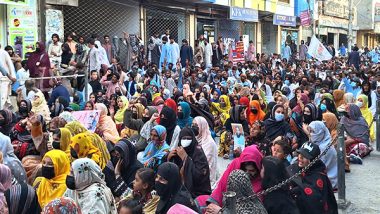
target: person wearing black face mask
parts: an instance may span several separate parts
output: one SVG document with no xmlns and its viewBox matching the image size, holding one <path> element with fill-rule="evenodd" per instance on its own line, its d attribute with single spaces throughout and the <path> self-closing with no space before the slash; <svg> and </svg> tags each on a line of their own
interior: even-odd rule
<svg viewBox="0 0 380 214">
<path fill-rule="evenodd" d="M 193 119 L 190 115 L 191 114 L 191 110 L 190 105 L 186 102 L 180 102 L 177 108 L 178 108 L 178 112 L 177 114 L 178 116 L 177 123 L 181 129 L 187 126 L 191 126 Z"/>
<path fill-rule="evenodd" d="M 10 133 L 16 122 L 16 115 L 11 111 L 7 109 L 2 109 L 4 110 L 0 110 L 0 132 L 1 132 L 5 135 L 9 136 Z"/>
<path fill-rule="evenodd" d="M 82 213 L 90 213 L 95 210 L 99 213 L 116 213 L 116 208 L 114 198 L 110 189 L 106 185 L 103 179 L 104 175 L 100 167 L 92 159 L 86 158 L 80 158 L 82 159 L 75 160 L 72 164 L 72 172 L 66 178 L 66 183 L 67 189 L 64 195 L 74 200 L 76 204 L 80 204 Z"/>
<path fill-rule="evenodd" d="M 103 170 L 103 172 L 105 175 L 105 180 L 107 185 L 111 190 L 114 195 L 118 197 L 124 193 L 128 188 L 132 188 L 132 183 L 135 177 L 136 171 L 144 166 L 136 159 L 136 152 L 135 148 L 131 142 L 126 139 L 122 139 L 115 145 L 113 157 L 111 159 Z"/>
<path fill-rule="evenodd" d="M 46 153 L 42 161 L 42 177 L 38 177 L 36 180 L 39 184 L 36 190 L 37 195 L 40 206 L 43 207 L 52 200 L 58 197 L 61 197 L 65 192 L 67 188 L 66 183 L 66 177 L 70 172 L 70 161 L 66 153 L 62 151 L 54 149 Z"/>
<path fill-rule="evenodd" d="M 156 210 L 156 214 L 165 214 L 173 205 L 177 204 L 181 204 L 194 210 L 194 211 L 198 211 L 192 198 L 190 193 L 188 191 L 182 184 L 178 166 L 173 163 L 167 162 L 159 166 L 155 183 L 155 189 L 157 193 L 160 197 L 160 200 Z"/>
<path fill-rule="evenodd" d="M 21 101 L 18 108 L 20 110 L 16 113 L 18 120 L 24 119 L 28 117 L 30 112 L 32 108 L 32 105 L 30 100 L 21 100 Z"/>
<path fill-rule="evenodd" d="M 181 129 L 177 124 L 177 119 L 176 114 L 173 109 L 170 108 L 166 106 L 164 106 L 159 116 L 160 117 L 160 121 L 159 124 L 165 127 L 167 131 L 166 142 L 169 145 L 174 146 L 172 145 L 177 145 L 179 140 L 179 134 Z"/>
</svg>

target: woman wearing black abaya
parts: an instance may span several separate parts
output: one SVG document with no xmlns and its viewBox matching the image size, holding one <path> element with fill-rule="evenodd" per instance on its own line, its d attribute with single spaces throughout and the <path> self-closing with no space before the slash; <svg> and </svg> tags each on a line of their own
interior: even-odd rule
<svg viewBox="0 0 380 214">
<path fill-rule="evenodd" d="M 155 183 L 155 189 L 160 197 L 160 200 L 156 210 L 156 214 L 166 214 L 171 207 L 176 204 L 180 204 L 190 208 L 198 212 L 197 208 L 190 194 L 187 190 L 182 184 L 179 169 L 177 165 L 173 163 L 167 162 L 159 166 Z"/>
<path fill-rule="evenodd" d="M 207 195 L 211 194 L 210 175 L 210 171 L 207 159 L 202 148 L 199 146 L 194 134 L 191 128 L 185 127 L 180 132 L 178 148 L 172 150 L 168 156 L 168 161 L 173 162 L 181 169 L 181 174 L 184 185 L 191 194 L 193 198 L 195 198 L 201 195 Z"/>
<path fill-rule="evenodd" d="M 280 136 L 293 137 L 294 135 L 291 130 L 289 123 L 285 121 L 284 108 L 284 106 L 280 105 L 275 105 L 272 110 L 271 113 L 271 117 L 263 122 L 266 128 L 266 136 L 272 141 L 278 137 Z"/>
<path fill-rule="evenodd" d="M 141 163 L 137 161 L 135 149 L 132 143 L 126 139 L 122 139 L 115 145 L 114 149 L 115 151 L 111 159 L 103 170 L 103 172 L 105 175 L 105 180 L 107 185 L 112 191 L 114 195 L 118 197 L 122 195 L 126 191 L 128 187 L 132 188 L 133 182 L 135 178 L 135 174 L 138 169 L 144 167 Z"/>
</svg>

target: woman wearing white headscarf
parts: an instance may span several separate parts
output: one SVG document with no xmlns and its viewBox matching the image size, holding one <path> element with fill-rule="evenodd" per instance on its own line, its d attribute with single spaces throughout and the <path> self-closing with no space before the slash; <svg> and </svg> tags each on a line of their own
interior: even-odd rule
<svg viewBox="0 0 380 214">
<path fill-rule="evenodd" d="M 199 131 L 197 132 L 199 133 L 193 133 L 196 135 L 196 139 L 203 150 L 206 156 L 209 165 L 210 171 L 210 177 L 211 187 L 216 182 L 217 178 L 217 158 L 218 154 L 217 150 L 217 146 L 214 140 L 211 135 L 210 129 L 206 119 L 203 117 L 199 116 L 194 118 L 193 123 L 193 127 L 198 127 L 194 129 Z"/>
<path fill-rule="evenodd" d="M 321 121 L 314 121 L 309 124 L 310 137 L 310 141 L 318 145 L 322 153 L 325 149 L 326 149 L 330 142 L 332 141 L 330 133 L 328 129 L 325 124 Z M 338 181 L 337 176 L 337 154 L 335 149 L 333 145 L 332 147 L 330 147 L 326 154 L 327 155 L 322 156 L 321 159 L 326 166 L 327 170 L 327 174 L 331 182 L 333 188 L 336 188 L 337 186 Z"/>
<path fill-rule="evenodd" d="M 106 185 L 104 179 L 104 175 L 100 167 L 92 160 L 88 158 L 83 158 L 75 160 L 72 164 L 72 173 L 66 177 L 67 192 L 63 196 L 71 198 L 79 205 L 83 213 L 92 213 L 113 214 L 117 214 L 114 198 L 110 189 Z"/>
</svg>

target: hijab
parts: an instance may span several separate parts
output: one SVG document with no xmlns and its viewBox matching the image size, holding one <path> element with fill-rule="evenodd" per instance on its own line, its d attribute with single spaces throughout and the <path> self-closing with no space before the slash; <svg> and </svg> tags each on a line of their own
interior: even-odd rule
<svg viewBox="0 0 380 214">
<path fill-rule="evenodd" d="M 303 105 L 305 105 L 309 103 L 310 102 L 309 98 L 305 93 L 301 93 L 301 98 L 300 98 Z M 302 114 L 303 108 L 302 110 L 302 106 L 298 103 L 298 99 L 297 101 L 297 105 L 291 110 L 294 112 L 299 113 L 297 114 Z"/>
<path fill-rule="evenodd" d="M 73 199 L 66 197 L 59 197 L 61 198 L 57 198 L 48 203 L 44 208 L 42 214 L 68 214 L 66 213 L 73 214 L 82 214 L 81 210 L 78 205 L 77 205 Z"/>
<path fill-rule="evenodd" d="M 87 158 L 82 158 L 75 160 L 72 164 L 72 172 L 75 180 L 75 184 L 76 192 L 79 193 L 84 190 L 88 187 L 96 183 L 98 184 L 105 185 L 104 176 L 101 169 L 97 163 L 91 159 Z"/>
<path fill-rule="evenodd" d="M 4 110 L 0 110 L 0 114 L 2 115 L 4 119 L 4 123 L 0 128 L 0 132 L 1 132 L 6 135 L 9 136 L 10 133 L 13 127 L 16 122 L 16 118 L 13 113 L 13 112 L 7 109 L 2 109 Z"/>
<path fill-rule="evenodd" d="M 242 121 L 240 117 L 240 115 L 244 109 L 243 108 L 242 106 L 238 105 L 239 106 L 235 106 L 231 108 L 229 113 L 230 115 L 231 123 L 242 123 Z"/>
<path fill-rule="evenodd" d="M 336 108 L 337 108 L 343 104 L 344 104 L 344 96 L 345 94 L 343 90 L 340 90 L 338 89 L 333 91 L 333 96 Z"/>
<path fill-rule="evenodd" d="M 166 106 L 164 106 L 161 111 L 160 116 L 160 125 L 164 126 L 166 130 L 167 135 L 166 136 L 166 140 L 167 144 L 171 145 L 172 136 L 173 138 L 174 131 L 177 125 L 177 118 L 175 112 L 170 108 Z M 161 115 L 165 115 L 164 116 L 165 119 L 162 118 Z"/>
<path fill-rule="evenodd" d="M 95 107 L 97 110 L 100 110 L 100 115 L 99 120 L 97 126 L 97 131 L 101 132 L 103 136 L 102 137 L 106 140 L 108 140 L 114 143 L 116 143 L 119 139 L 120 137 L 116 127 L 116 125 L 110 116 L 106 115 L 108 114 L 108 110 L 106 106 L 102 103 L 97 103 L 96 102 Z"/>
<path fill-rule="evenodd" d="M 36 114 L 39 114 L 43 116 L 46 121 L 50 121 L 50 111 L 46 101 L 45 98 L 44 94 L 40 91 L 36 92 L 34 100 L 32 102 L 32 110 L 30 110 Z"/>
<path fill-rule="evenodd" d="M 289 132 L 291 132 L 290 125 L 285 121 L 285 117 L 283 121 L 277 121 L 275 118 L 275 113 L 278 108 L 284 108 L 283 105 L 275 105 L 272 110 L 270 118 L 264 121 L 264 122 L 266 129 L 266 135 L 270 140 L 274 140 L 276 137 L 285 135 Z"/>
<path fill-rule="evenodd" d="M 64 151 L 70 159 L 71 158 L 70 151 L 71 136 L 72 137 L 70 130 L 66 128 L 60 128 L 60 150 Z"/>
<path fill-rule="evenodd" d="M 261 106 L 259 102 L 260 101 L 254 100 L 250 102 L 249 109 L 246 111 L 249 111 L 249 114 L 247 114 L 248 120 L 251 125 L 255 122 L 258 121 L 263 121 L 265 116 L 265 112 L 261 109 Z M 254 114 L 251 110 L 251 108 L 254 108 L 258 110 L 257 114 Z"/>
<path fill-rule="evenodd" d="M 105 167 L 106 163 L 103 158 L 102 153 L 99 149 L 92 144 L 92 140 L 88 133 L 82 133 L 72 137 L 70 146 L 71 148 L 72 149 L 76 151 L 78 158 L 83 158 L 88 157 L 95 161 L 102 169 Z"/>
<path fill-rule="evenodd" d="M 165 140 L 167 135 L 165 126 L 160 125 L 156 125 L 151 129 L 156 131 L 158 135 L 159 139 L 158 141 L 151 141 L 145 149 L 143 156 L 142 161 L 145 167 L 148 167 L 152 158 L 161 159 L 169 152 L 169 147 Z"/>
<path fill-rule="evenodd" d="M 176 102 L 172 99 L 170 98 L 166 100 L 165 101 L 164 105 L 167 106 L 175 111 L 176 115 L 177 113 L 177 109 L 178 111 L 177 106 Z"/>
<path fill-rule="evenodd" d="M 115 122 L 117 124 L 122 124 L 123 122 L 124 114 L 127 109 L 128 109 L 129 105 L 128 99 L 124 96 L 119 96 L 118 98 L 122 101 L 123 105 L 123 107 L 117 110 L 117 111 L 114 116 Z"/>
<path fill-rule="evenodd" d="M 8 213 L 8 207 L 5 195 L 4 196 L 5 191 L 9 189 L 11 187 L 12 183 L 12 174 L 10 168 L 3 164 L 0 164 L 0 209 L 1 213 Z"/>
<path fill-rule="evenodd" d="M 180 131 L 179 138 L 179 145 L 177 146 L 182 146 L 181 143 L 182 138 L 186 136 L 188 136 L 192 138 L 192 141 L 189 146 L 188 146 L 184 148 L 188 156 L 192 157 L 196 148 L 198 145 L 198 143 L 192 130 L 190 127 L 185 127 Z"/>
<path fill-rule="evenodd" d="M 73 136 L 81 133 L 89 131 L 81 124 L 81 123 L 77 121 L 72 121 L 74 122 L 70 122 L 65 125 L 65 129 L 66 128 L 70 131 Z"/>
<path fill-rule="evenodd" d="M 191 113 L 190 105 L 186 102 L 180 102 L 179 105 L 182 109 L 183 118 L 182 119 L 178 118 L 177 121 L 177 123 L 180 128 L 183 128 L 187 126 L 191 126 L 193 119 L 190 115 Z"/>
<path fill-rule="evenodd" d="M 40 205 L 39 207 L 37 196 L 35 191 L 34 188 L 29 185 L 25 183 L 20 183 L 22 184 L 18 184 L 14 185 L 4 193 L 7 201 L 9 212 L 9 214 L 40 214 Z"/>
<path fill-rule="evenodd" d="M 14 150 L 9 137 L 0 132 L 0 150 L 3 156 L 3 164 L 8 166 L 10 169 L 15 179 L 20 183 L 26 183 L 27 178 L 25 170 L 21 162 L 17 157 L 14 152 Z"/>
<path fill-rule="evenodd" d="M 371 100 L 364 94 L 362 94 L 358 96 L 358 100 L 359 99 L 361 98 L 363 102 L 362 106 L 360 109 L 361 112 L 363 117 L 366 121 L 369 127 L 370 131 L 370 136 L 371 140 L 374 140 L 375 138 L 375 130 L 374 117 L 371 111 L 368 107 L 369 106 L 369 102 L 367 101 Z"/>
<path fill-rule="evenodd" d="M 26 107 L 25 111 L 21 111 L 23 112 L 19 111 L 21 110 L 20 105 L 18 106 L 19 108 L 18 107 L 19 117 L 20 115 L 22 119 L 24 119 L 28 117 L 30 112 L 32 108 L 32 104 L 30 100 L 28 99 L 24 100 L 22 100 L 21 99 L 20 104 L 22 103 L 25 103 L 27 107 Z"/>
<path fill-rule="evenodd" d="M 54 149 L 50 151 L 45 154 L 44 159 L 49 158 L 52 160 L 54 168 L 54 173 L 55 177 L 51 179 L 48 179 L 44 177 L 39 177 L 35 180 L 34 187 L 40 182 L 36 190 L 39 202 L 41 208 L 45 207 L 49 202 L 63 195 L 67 188 L 66 185 L 66 178 L 70 173 L 70 161 L 67 156 L 63 151 Z"/>
<path fill-rule="evenodd" d="M 37 65 L 36 65 L 38 61 L 40 65 L 38 66 L 42 66 L 50 68 L 50 61 L 48 55 L 48 54 L 45 49 L 46 49 L 45 44 L 42 42 L 37 42 L 37 43 L 39 46 L 39 50 L 36 49 L 29 57 L 27 62 L 27 66 L 31 77 L 35 77 L 40 75 L 40 72 Z"/>
<path fill-rule="evenodd" d="M 337 134 L 339 122 L 335 115 L 333 113 L 327 112 L 323 114 L 323 121 L 324 121 L 326 126 L 330 132 L 331 138 L 334 139 L 337 137 Z"/>
<path fill-rule="evenodd" d="M 255 194 L 252 187 L 249 176 L 243 171 L 239 169 L 232 171 L 228 178 L 227 191 L 232 191 L 236 193 L 236 200 L 243 200 L 236 204 L 236 214 L 248 214 L 252 213 L 259 214 L 267 214 L 267 213 L 264 207 L 261 203 L 258 197 L 247 198 L 250 196 L 254 196 Z"/>
<path fill-rule="evenodd" d="M 139 102 L 137 103 L 141 103 L 145 108 L 148 106 L 147 98 L 143 96 L 139 97 L 137 101 Z"/>
<path fill-rule="evenodd" d="M 359 138 L 364 142 L 362 143 L 368 144 L 369 142 L 369 132 L 368 134 L 369 127 L 367 123 L 363 117 L 359 107 L 355 104 L 348 104 L 347 109 L 347 116 L 343 116 L 341 119 L 341 122 L 344 126 L 345 130 L 346 130 L 348 135 L 353 138 Z"/>
<path fill-rule="evenodd" d="M 304 108 L 308 108 L 310 112 L 310 115 L 305 115 L 307 114 L 303 113 L 303 120 L 302 122 L 306 124 L 310 124 L 311 122 L 319 119 L 319 113 L 317 108 L 313 103 L 310 103 L 306 104 Z"/>
</svg>

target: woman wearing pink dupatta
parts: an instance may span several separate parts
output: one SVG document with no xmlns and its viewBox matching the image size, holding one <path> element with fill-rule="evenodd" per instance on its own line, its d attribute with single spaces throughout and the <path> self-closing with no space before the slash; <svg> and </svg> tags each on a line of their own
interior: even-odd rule
<svg viewBox="0 0 380 214">
<path fill-rule="evenodd" d="M 116 127 L 115 123 L 110 116 L 107 115 L 108 111 L 107 107 L 102 103 L 96 103 L 95 106 L 95 110 L 99 110 L 100 111 L 100 115 L 96 130 L 95 132 L 101 136 L 106 141 L 110 141 L 115 144 L 120 140 L 120 137 Z"/>
<path fill-rule="evenodd" d="M 250 180 L 255 193 L 258 193 L 262 191 L 260 172 L 261 170 L 262 164 L 261 162 L 263 157 L 256 145 L 251 145 L 253 146 L 246 147 L 243 151 L 239 158 L 234 159 L 229 165 L 223 174 L 219 181 L 216 188 L 215 188 L 210 196 L 199 196 L 196 200 L 197 204 L 200 209 L 205 209 L 207 205 L 211 203 L 220 207 L 224 206 L 223 205 L 223 193 L 227 191 L 228 178 L 230 174 L 233 171 L 237 169 L 241 169 L 244 171 L 249 172 L 250 176 Z M 252 163 L 254 163 L 256 169 L 252 169 Z M 262 200 L 262 198 L 259 199 Z"/>
</svg>

